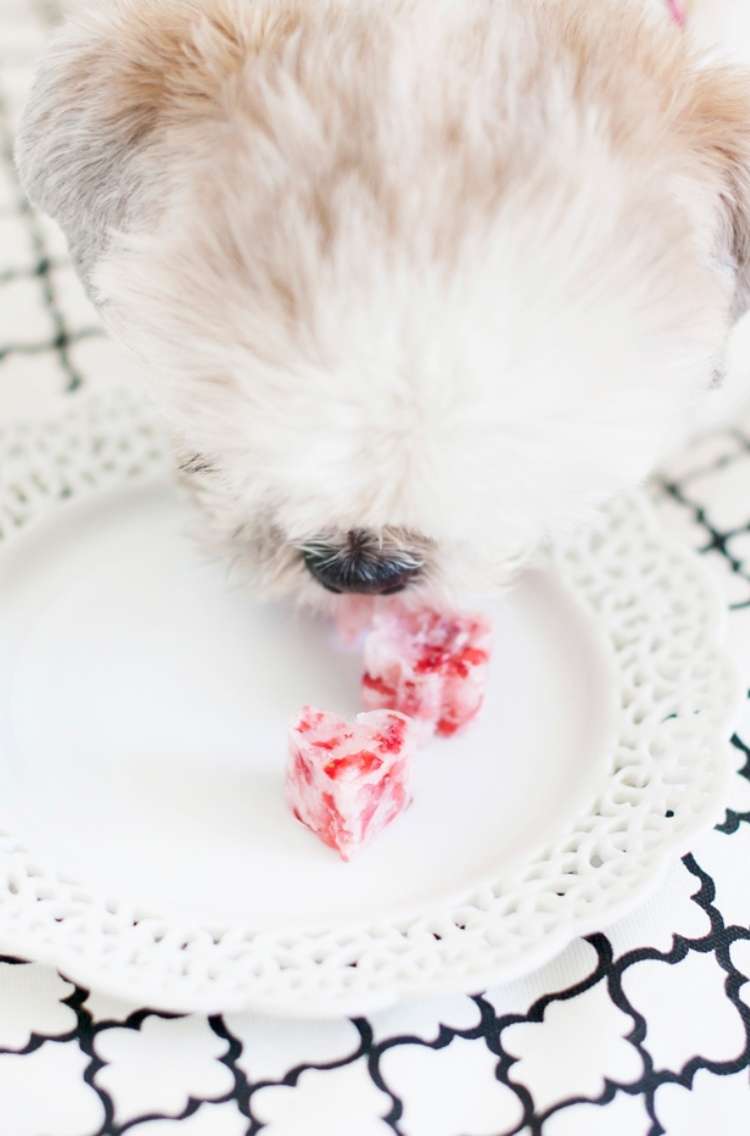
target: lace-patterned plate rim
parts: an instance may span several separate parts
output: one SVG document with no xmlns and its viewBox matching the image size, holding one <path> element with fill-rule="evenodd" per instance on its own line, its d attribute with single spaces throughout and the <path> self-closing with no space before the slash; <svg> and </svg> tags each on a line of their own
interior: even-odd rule
<svg viewBox="0 0 750 1136">
<path fill-rule="evenodd" d="M 687 852 L 698 834 L 720 818 L 732 767 L 728 740 L 741 699 L 740 681 L 723 646 L 724 608 L 712 579 L 697 557 L 662 537 L 641 496 L 615 501 L 594 525 L 561 543 L 553 552 L 559 572 L 609 648 L 619 680 L 620 729 L 607 786 L 563 836 L 508 876 L 478 881 L 476 887 L 439 910 L 421 911 L 384 925 L 363 923 L 296 933 L 255 932 L 243 927 L 173 925 L 156 915 L 116 902 L 106 903 L 46 866 L 8 832 L 0 832 L 0 950 L 53 965 L 84 985 L 164 1010 L 213 1012 L 246 1009 L 300 1018 L 371 1012 L 405 998 L 449 991 L 474 991 L 519 977 L 543 964 L 576 937 L 599 930 L 637 907 L 655 891 L 672 861 Z M 84 398 L 55 419 L 12 424 L 0 430 L 0 550 L 74 499 L 164 475 L 169 465 L 168 448 L 153 410 L 120 387 L 104 395 Z"/>
</svg>

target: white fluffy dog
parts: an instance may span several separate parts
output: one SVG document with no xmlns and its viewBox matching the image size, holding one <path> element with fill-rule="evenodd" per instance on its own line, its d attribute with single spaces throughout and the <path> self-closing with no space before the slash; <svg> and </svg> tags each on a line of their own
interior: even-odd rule
<svg viewBox="0 0 750 1136">
<path fill-rule="evenodd" d="M 698 58 L 678 26 L 634 0 L 122 0 L 72 22 L 45 59 L 23 122 L 17 154 L 28 194 L 66 230 L 75 261 L 109 328 L 135 351 L 146 384 L 168 417 L 182 466 L 215 534 L 245 556 L 260 587 L 313 601 L 328 591 L 382 593 L 427 583 L 482 590 L 504 584 L 513 565 L 555 533 L 578 523 L 611 494 L 644 478 L 720 378 L 729 330 L 747 305 L 750 270 L 750 74 Z"/>
</svg>

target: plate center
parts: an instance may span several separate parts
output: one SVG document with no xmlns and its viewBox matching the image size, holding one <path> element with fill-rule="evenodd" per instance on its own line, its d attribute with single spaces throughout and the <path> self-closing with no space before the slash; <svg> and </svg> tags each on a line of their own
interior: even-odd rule
<svg viewBox="0 0 750 1136">
<path fill-rule="evenodd" d="M 208 564 L 186 535 L 186 509 L 167 484 L 153 483 L 105 493 L 66 507 L 4 552 L 0 564 L 0 826 L 19 834 L 38 858 L 103 897 L 126 901 L 165 917 L 275 929 L 378 916 L 449 898 L 549 842 L 600 787 L 608 769 L 612 716 L 609 660 L 587 616 L 550 574 L 532 572 L 493 610 L 497 643 L 486 708 L 481 721 L 462 738 L 434 743 L 418 756 L 413 807 L 352 864 L 344 865 L 288 815 L 283 796 L 286 725 L 302 703 L 312 702 L 347 715 L 358 711 L 359 657 L 337 649 L 327 625 L 283 607 L 260 605 L 217 564 Z"/>
</svg>

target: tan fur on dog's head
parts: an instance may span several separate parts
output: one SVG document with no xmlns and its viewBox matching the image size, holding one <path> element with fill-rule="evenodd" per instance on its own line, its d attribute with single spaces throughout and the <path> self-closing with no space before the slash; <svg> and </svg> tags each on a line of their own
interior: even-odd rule
<svg viewBox="0 0 750 1136">
<path fill-rule="evenodd" d="M 750 305 L 750 74 L 736 68 L 715 66 L 695 74 L 690 90 L 685 92 L 685 104 L 681 109 L 680 128 L 689 147 L 700 156 L 713 190 L 720 202 L 719 250 L 728 250 L 730 262 L 735 272 L 735 290 L 732 312 L 735 319 L 743 315 Z"/>
<path fill-rule="evenodd" d="M 83 18 L 64 34 L 41 69 L 18 142 L 19 165 L 31 197 L 63 224 L 77 263 L 108 324 L 145 361 L 150 388 L 168 416 L 192 483 L 216 533 L 239 548 L 263 585 L 316 595 L 304 566 L 304 549 L 345 547 L 352 531 L 434 580 L 483 588 L 504 581 L 508 567 L 550 535 L 577 522 L 608 495 L 643 477 L 719 366 L 729 325 L 748 304 L 750 252 L 750 81 L 742 71 L 703 65 L 676 30 L 614 0 L 498 0 L 492 4 L 434 0 L 121 0 L 105 13 Z"/>
</svg>

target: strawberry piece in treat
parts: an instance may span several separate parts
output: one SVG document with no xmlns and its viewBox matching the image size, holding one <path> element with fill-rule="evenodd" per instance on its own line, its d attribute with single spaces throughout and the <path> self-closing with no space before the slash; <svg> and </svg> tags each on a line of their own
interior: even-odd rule
<svg viewBox="0 0 750 1136">
<path fill-rule="evenodd" d="M 296 817 L 346 861 L 388 825 L 410 804 L 409 765 L 415 747 L 414 726 L 401 714 L 386 710 L 358 715 L 354 723 L 348 723 L 332 714 L 306 706 L 290 733 L 290 758 L 286 781 L 287 800 Z"/>
<path fill-rule="evenodd" d="M 385 708 L 399 711 L 415 719 L 422 743 L 434 734 L 451 736 L 466 726 L 478 714 L 483 701 L 491 649 L 491 627 L 483 616 L 441 612 L 426 608 L 411 610 L 403 605 L 394 605 L 376 613 L 365 647 L 365 672 L 362 680 L 364 704 L 370 710 Z"/>
<path fill-rule="evenodd" d="M 673 19 L 680 27 L 684 27 L 686 23 L 686 8 L 684 0 L 667 0 L 667 7 Z"/>
</svg>

